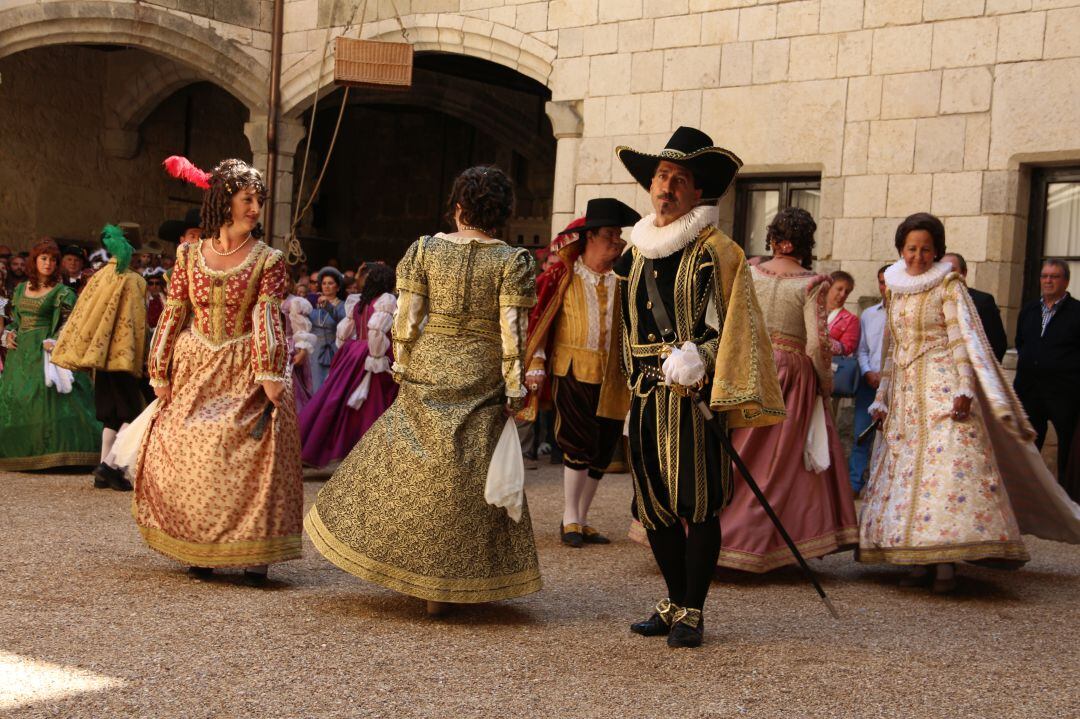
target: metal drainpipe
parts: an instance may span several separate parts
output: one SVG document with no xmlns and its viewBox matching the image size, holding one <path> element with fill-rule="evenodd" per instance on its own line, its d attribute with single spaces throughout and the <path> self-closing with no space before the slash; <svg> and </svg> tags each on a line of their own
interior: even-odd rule
<svg viewBox="0 0 1080 719">
<path fill-rule="evenodd" d="M 267 128 L 267 180 L 269 188 L 265 206 L 265 230 L 267 243 L 273 247 L 281 244 L 274 241 L 274 231 L 277 160 L 277 128 L 279 117 L 279 104 L 283 33 L 283 16 L 284 0 L 274 0 L 272 34 L 269 100 Z"/>
</svg>

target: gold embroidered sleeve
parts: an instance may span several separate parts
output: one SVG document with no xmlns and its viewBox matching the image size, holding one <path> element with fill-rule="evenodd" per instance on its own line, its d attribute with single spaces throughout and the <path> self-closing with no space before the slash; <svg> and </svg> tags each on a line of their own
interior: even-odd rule
<svg viewBox="0 0 1080 719">
<path fill-rule="evenodd" d="M 750 427 L 765 426 L 782 422 L 785 416 L 785 407 L 772 354 L 772 348 L 764 318 L 750 276 L 750 270 L 740 247 L 716 230 L 708 241 L 715 265 L 713 278 L 715 295 L 721 319 L 720 336 L 717 348 L 709 406 L 715 411 L 727 413 L 729 427 Z"/>
<path fill-rule="evenodd" d="M 165 305 L 152 338 L 147 363 L 150 384 L 156 388 L 170 385 L 169 369 L 176 340 L 184 326 L 190 310 L 190 302 L 188 294 L 189 273 L 191 260 L 190 255 L 193 245 L 181 245 L 178 250 L 176 260 L 168 286 Z"/>
<path fill-rule="evenodd" d="M 504 272 L 500 287 L 500 294 L 499 301 L 500 307 L 515 307 L 532 308 L 536 303 L 536 287 L 534 262 L 530 253 L 524 249 L 520 249 L 509 262 Z"/>
<path fill-rule="evenodd" d="M 827 295 L 830 284 L 826 282 L 820 282 L 809 291 L 804 304 L 804 318 L 806 338 L 806 353 L 810 360 L 818 380 L 820 394 L 827 399 L 831 397 L 833 380 L 831 343 L 828 336 L 827 315 Z"/>
<path fill-rule="evenodd" d="M 886 319 L 883 330 L 881 356 L 880 380 L 874 401 L 868 408 L 868 414 L 877 411 L 888 413 L 889 395 L 894 369 L 894 361 L 892 343 L 892 312 L 890 308 L 892 302 L 889 290 L 886 290 L 885 302 L 886 314 Z"/>
<path fill-rule="evenodd" d="M 252 359 L 255 381 L 271 380 L 283 382 L 288 369 L 288 347 L 281 308 L 288 282 L 287 269 L 281 252 L 276 250 L 263 267 L 259 278 L 258 297 L 252 309 Z"/>
<path fill-rule="evenodd" d="M 945 319 L 946 331 L 949 340 L 948 349 L 958 374 L 959 384 L 954 393 L 954 397 L 961 396 L 975 399 L 974 384 L 975 378 L 971 359 L 969 356 L 963 334 L 964 330 L 977 332 L 976 328 L 962 328 L 960 324 L 958 303 L 970 301 L 967 289 L 962 279 L 958 276 L 946 278 L 943 289 L 943 311 Z"/>
<path fill-rule="evenodd" d="M 527 393 L 524 383 L 524 355 L 528 331 L 529 309 L 536 304 L 535 269 L 531 254 L 522 248 L 516 252 L 505 268 L 500 286 L 500 325 L 502 341 L 502 370 L 505 386 L 505 393 L 512 407 L 519 408 Z"/>
</svg>

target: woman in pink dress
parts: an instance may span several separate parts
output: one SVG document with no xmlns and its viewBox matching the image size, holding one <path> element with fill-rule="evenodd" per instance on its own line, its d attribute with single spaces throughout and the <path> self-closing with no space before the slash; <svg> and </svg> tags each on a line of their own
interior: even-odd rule
<svg viewBox="0 0 1080 719">
<path fill-rule="evenodd" d="M 394 270 L 386 264 L 369 263 L 366 277 L 361 293 L 349 296 L 346 302 L 346 317 L 338 324 L 337 339 L 340 346 L 335 354 L 326 380 L 302 411 L 299 418 L 302 443 L 302 458 L 305 463 L 320 467 L 345 458 L 370 427 L 396 398 L 398 387 L 391 375 L 392 354 L 390 332 L 397 301 L 392 293 L 396 279 Z"/>
<path fill-rule="evenodd" d="M 860 337 L 860 326 L 858 317 L 843 307 L 854 288 L 854 277 L 841 269 L 830 274 L 831 286 L 827 294 L 827 323 L 831 349 L 833 356 L 852 356 L 857 349 Z"/>
<path fill-rule="evenodd" d="M 796 207 L 782 210 L 768 227 L 768 242 L 773 251 L 773 258 L 752 268 L 752 276 L 773 344 L 773 355 L 785 400 L 787 420 L 768 427 L 733 430 L 732 441 L 802 554 L 809 558 L 855 547 L 858 540 L 858 524 L 844 456 L 832 418 L 822 403 L 832 395 L 831 347 L 826 325 L 826 297 L 829 290 L 828 278 L 809 271 L 816 225 L 809 213 Z M 735 480 L 732 502 L 721 512 L 722 546 L 718 566 L 760 573 L 795 563 L 795 559 L 744 481 Z"/>
</svg>

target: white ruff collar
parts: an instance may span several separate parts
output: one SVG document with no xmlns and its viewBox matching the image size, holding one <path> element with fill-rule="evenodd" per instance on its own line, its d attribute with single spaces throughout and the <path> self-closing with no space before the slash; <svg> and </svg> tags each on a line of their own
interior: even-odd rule
<svg viewBox="0 0 1080 719">
<path fill-rule="evenodd" d="M 925 272 L 919 275 L 911 275 L 907 273 L 905 262 L 901 259 L 885 270 L 884 277 L 887 287 L 895 294 L 913 294 L 928 290 L 938 285 L 949 274 L 953 271 L 951 264 L 940 262 L 936 262 Z"/>
<path fill-rule="evenodd" d="M 719 212 L 716 206 L 708 205 L 698 207 L 664 227 L 654 226 L 655 213 L 649 214 L 636 223 L 631 232 L 630 243 L 647 259 L 658 259 L 669 256 L 692 243 L 707 226 L 718 226 Z"/>
</svg>

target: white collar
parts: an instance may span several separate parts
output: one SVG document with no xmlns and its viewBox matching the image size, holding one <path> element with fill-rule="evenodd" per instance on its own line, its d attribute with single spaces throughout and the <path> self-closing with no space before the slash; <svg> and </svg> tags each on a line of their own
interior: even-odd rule
<svg viewBox="0 0 1080 719">
<path fill-rule="evenodd" d="M 472 243 L 485 244 L 506 244 L 498 238 L 476 238 L 456 237 L 448 235 L 440 231 L 433 236 L 456 244 L 465 245 Z"/>
<path fill-rule="evenodd" d="M 654 223 L 656 213 L 651 213 L 636 223 L 631 232 L 630 243 L 647 259 L 658 259 L 669 256 L 692 243 L 707 226 L 718 226 L 719 218 L 718 206 L 710 205 L 697 207 L 673 222 L 663 227 L 657 227 Z"/>
<path fill-rule="evenodd" d="M 575 274 L 587 283 L 594 286 L 598 285 L 601 281 L 605 281 L 610 277 L 615 277 L 612 270 L 602 273 L 597 272 L 588 267 L 580 256 L 576 260 L 573 267 Z"/>
<path fill-rule="evenodd" d="M 953 271 L 951 264 L 942 262 L 935 262 L 933 266 L 925 272 L 919 275 L 911 275 L 907 273 L 905 262 L 901 259 L 885 270 L 884 277 L 887 287 L 895 294 L 913 294 L 928 290 L 938 285 L 949 274 Z"/>
</svg>

